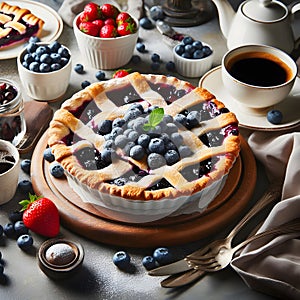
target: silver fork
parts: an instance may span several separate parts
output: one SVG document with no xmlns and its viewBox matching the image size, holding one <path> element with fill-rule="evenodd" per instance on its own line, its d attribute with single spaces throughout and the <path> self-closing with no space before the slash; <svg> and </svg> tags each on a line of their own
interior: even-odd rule
<svg viewBox="0 0 300 300">
<path fill-rule="evenodd" d="M 270 185 L 268 189 L 264 194 L 254 205 L 242 219 L 238 223 L 224 239 L 220 239 L 215 241 L 200 249 L 186 256 L 186 260 L 191 260 L 203 255 L 208 254 L 212 251 L 217 251 L 224 247 L 229 248 L 231 245 L 233 239 L 246 223 L 254 216 L 264 208 L 268 205 L 274 202 L 280 198 L 282 188 L 282 184 L 278 183 L 273 183 L 275 184 Z"/>
<path fill-rule="evenodd" d="M 190 264 L 194 266 L 190 270 L 183 273 L 175 274 L 168 277 L 161 282 L 161 286 L 167 288 L 174 288 L 184 286 L 192 283 L 203 277 L 206 273 L 218 271 L 226 267 L 231 261 L 234 254 L 240 249 L 252 241 L 270 235 L 276 235 L 287 233 L 299 232 L 300 237 L 300 219 L 296 219 L 288 223 L 283 224 L 278 227 L 272 229 L 253 236 L 251 236 L 244 241 L 240 244 L 233 248 L 232 247 L 219 249 L 215 256 L 216 258 L 214 261 L 214 256 L 210 255 L 210 257 L 205 260 L 201 261 L 201 257 L 199 257 L 199 260 L 191 260 Z"/>
<path fill-rule="evenodd" d="M 231 231 L 226 238 L 217 240 L 212 242 L 207 246 L 196 251 L 186 256 L 185 260 L 191 260 L 196 258 L 201 255 L 208 254 L 211 249 L 219 250 L 223 247 L 231 247 L 232 240 L 245 224 L 253 217 L 258 213 L 263 210 L 266 206 L 279 200 L 281 195 L 282 187 L 282 183 L 276 182 L 270 185 L 263 195 L 254 205 L 248 212 L 238 223 Z M 174 274 L 168 277 L 161 282 L 162 287 L 172 288 L 181 286 L 189 284 L 195 281 L 203 276 L 205 272 L 198 269 L 193 269 L 192 266 L 189 271 L 182 273 Z"/>
<path fill-rule="evenodd" d="M 279 235 L 298 232 L 300 236 L 300 217 L 289 222 L 283 224 L 250 237 L 234 247 L 229 246 L 225 246 L 212 250 L 209 254 L 201 256 L 197 256 L 197 258 L 190 259 L 189 261 L 195 269 L 207 272 L 214 272 L 223 269 L 229 265 L 234 255 L 237 251 L 256 239 L 258 239 L 272 235 Z"/>
</svg>

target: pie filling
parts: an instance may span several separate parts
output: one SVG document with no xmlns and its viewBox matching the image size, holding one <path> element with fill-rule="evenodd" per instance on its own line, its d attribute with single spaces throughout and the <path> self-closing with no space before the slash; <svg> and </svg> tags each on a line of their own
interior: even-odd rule
<svg viewBox="0 0 300 300">
<path fill-rule="evenodd" d="M 85 143 L 85 137 L 72 131 L 61 140 L 67 147 L 72 147 L 73 155 L 84 170 L 101 170 L 112 165 L 118 166 L 118 161 L 124 161 L 128 167 L 121 175 L 103 181 L 108 184 L 119 186 L 134 184 L 145 184 L 143 180 L 150 175 L 155 176 L 155 171 L 166 166 L 178 165 L 177 169 L 185 181 L 192 182 L 204 176 L 210 176 L 211 172 L 215 171 L 219 162 L 226 157 L 226 153 L 220 153 L 199 160 L 198 151 L 206 150 L 212 147 L 221 147 L 228 136 L 239 136 L 238 123 L 231 124 L 211 130 L 201 130 L 202 124 L 223 114 L 229 113 L 228 109 L 224 107 L 218 108 L 216 103 L 210 100 L 201 102 L 178 111 L 173 116 L 165 112 L 170 104 L 191 92 L 195 88 L 191 86 L 185 89 L 179 89 L 166 83 L 154 83 L 146 80 L 152 90 L 160 94 L 167 105 L 163 107 L 151 103 L 141 97 L 131 84 L 105 92 L 107 98 L 115 104 L 118 108 L 126 106 L 122 113 L 116 111 L 117 117 L 109 117 L 105 119 L 97 120 L 97 115 L 102 112 L 93 99 L 84 101 L 81 106 L 68 111 L 74 116 L 91 129 L 93 133 L 103 137 L 104 141 L 99 149 L 91 143 Z M 148 185 L 144 189 L 151 191 L 169 188 L 176 188 L 163 175 L 154 180 L 146 181 Z M 150 125 L 150 119 L 155 117 L 162 120 Z M 186 162 L 181 165 L 182 161 Z"/>
<path fill-rule="evenodd" d="M 36 35 L 39 30 L 39 26 L 37 25 L 31 25 L 21 20 L 20 23 L 25 25 L 26 26 L 26 30 L 25 33 L 21 34 L 21 33 L 14 29 L 11 30 L 7 36 L 3 37 L 0 38 L 0 48 L 5 46 L 9 46 L 14 44 L 20 41 L 25 41 L 29 40 L 30 37 Z M 0 24 L 0 28 L 4 30 L 4 26 Z"/>
<path fill-rule="evenodd" d="M 0 49 L 29 40 L 30 37 L 35 36 L 39 36 L 42 30 L 44 23 L 44 21 L 31 13 L 30 10 L 13 5 L 10 5 L 4 2 L 0 2 Z"/>
</svg>

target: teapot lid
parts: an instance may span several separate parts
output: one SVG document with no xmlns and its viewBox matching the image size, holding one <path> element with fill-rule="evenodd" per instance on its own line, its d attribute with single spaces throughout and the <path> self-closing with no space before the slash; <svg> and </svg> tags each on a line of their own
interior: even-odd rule
<svg viewBox="0 0 300 300">
<path fill-rule="evenodd" d="M 242 13 L 247 16 L 247 17 L 259 22 L 273 22 L 278 21 L 281 19 L 285 18 L 288 13 L 288 11 L 284 4 L 278 1 L 274 0 L 250 0 L 243 3 L 241 9 Z"/>
</svg>

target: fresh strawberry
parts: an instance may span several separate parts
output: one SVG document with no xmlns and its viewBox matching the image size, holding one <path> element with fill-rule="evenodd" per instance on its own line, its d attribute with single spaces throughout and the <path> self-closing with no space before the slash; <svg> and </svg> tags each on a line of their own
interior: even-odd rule
<svg viewBox="0 0 300 300">
<path fill-rule="evenodd" d="M 105 25 L 112 25 L 116 27 L 117 25 L 115 19 L 111 18 L 107 18 L 109 19 L 105 19 L 104 22 Z"/>
<path fill-rule="evenodd" d="M 89 35 L 94 36 L 98 36 L 99 34 L 99 26 L 91 22 L 81 22 L 79 25 L 79 29 L 83 32 Z"/>
<path fill-rule="evenodd" d="M 111 25 L 104 25 L 100 30 L 100 37 L 103 38 L 111 38 L 116 37 L 118 33 L 117 34 L 117 30 L 115 26 Z"/>
<path fill-rule="evenodd" d="M 119 9 L 115 6 L 111 4 L 104 4 L 102 5 L 101 6 L 101 11 L 105 19 L 106 18 L 111 18 L 115 19 L 119 13 Z"/>
<path fill-rule="evenodd" d="M 29 194 L 29 200 L 23 200 L 18 203 L 24 207 L 22 209 L 23 213 L 23 221 L 25 226 L 32 231 L 38 234 L 48 237 L 54 237 L 58 235 L 60 228 L 60 222 L 59 213 L 57 208 L 53 202 L 49 198 L 38 197 L 34 195 Z"/>
<path fill-rule="evenodd" d="M 89 21 L 89 17 L 87 13 L 83 11 L 80 15 L 79 17 L 79 21 L 82 22 L 88 22 Z"/>
<path fill-rule="evenodd" d="M 124 23 L 129 23 L 133 22 L 133 19 L 129 13 L 125 12 L 121 12 L 117 15 L 116 20 L 116 22 L 118 25 Z"/>
<path fill-rule="evenodd" d="M 98 4 L 91 2 L 87 4 L 86 4 L 83 11 L 87 17 L 89 19 L 85 21 L 93 21 L 97 19 L 101 19 L 102 18 L 102 14 L 100 6 Z"/>
<path fill-rule="evenodd" d="M 133 23 L 128 23 L 124 22 L 119 25 L 118 24 L 117 31 L 120 36 L 123 36 L 131 34 L 135 32 L 136 30 L 136 25 Z"/>
<path fill-rule="evenodd" d="M 93 21 L 92 22 L 92 23 L 98 26 L 99 30 L 100 33 L 100 28 L 104 26 L 104 21 L 100 19 L 98 19 Z"/>
<path fill-rule="evenodd" d="M 113 75 L 113 78 L 119 78 L 124 77 L 128 75 L 130 73 L 131 69 L 121 69 L 116 71 L 115 71 Z"/>
</svg>

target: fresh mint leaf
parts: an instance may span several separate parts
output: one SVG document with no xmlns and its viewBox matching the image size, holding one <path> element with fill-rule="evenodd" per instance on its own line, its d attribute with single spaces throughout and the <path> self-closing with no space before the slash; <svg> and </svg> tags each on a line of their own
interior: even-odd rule
<svg viewBox="0 0 300 300">
<path fill-rule="evenodd" d="M 160 124 L 160 123 L 163 119 L 164 115 L 164 109 L 162 108 L 156 108 L 151 112 L 149 116 L 149 120 L 148 123 L 144 124 L 143 129 L 146 131 L 148 131 L 155 128 L 156 126 Z"/>
</svg>

